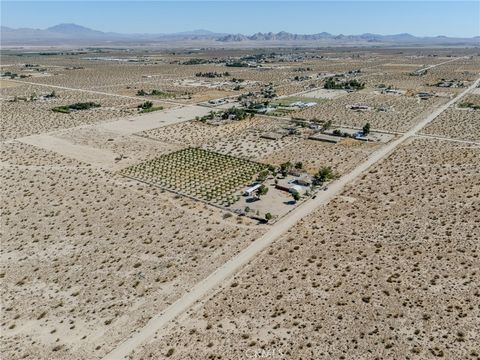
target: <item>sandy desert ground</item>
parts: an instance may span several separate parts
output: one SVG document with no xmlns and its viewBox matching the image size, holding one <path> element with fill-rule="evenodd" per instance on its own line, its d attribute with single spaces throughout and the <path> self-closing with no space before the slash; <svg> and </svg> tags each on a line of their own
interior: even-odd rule
<svg viewBox="0 0 480 360">
<path fill-rule="evenodd" d="M 423 116 L 439 105 L 447 102 L 449 98 L 436 98 L 422 101 L 414 97 L 385 95 L 377 95 L 362 89 L 359 93 L 352 93 L 337 99 L 333 102 L 320 103 L 318 106 L 296 112 L 295 116 L 302 118 L 315 119 L 326 121 L 332 120 L 334 124 L 350 126 L 361 128 L 366 122 L 370 123 L 373 129 L 383 130 L 397 132 L 403 132 L 407 130 L 411 127 Z M 347 107 L 357 104 L 365 105 L 371 108 L 369 111 L 361 112 L 353 111 Z"/>
<path fill-rule="evenodd" d="M 328 205 L 302 221 L 231 280 L 228 287 L 217 294 L 165 336 L 147 345 L 136 355 L 135 359 L 147 359 L 171 353 L 170 358 L 180 359 L 211 358 L 245 359 L 263 351 L 272 358 L 339 359 L 401 358 L 420 359 L 446 358 L 451 359 L 474 359 L 478 357 L 479 328 L 476 320 L 480 314 L 478 253 L 480 189 L 480 147 L 443 141 L 421 139 L 407 144 L 351 185 Z"/>
<path fill-rule="evenodd" d="M 303 163 L 306 170 L 314 175 L 318 168 L 327 164 L 333 168 L 338 175 L 342 175 L 351 169 L 369 154 L 379 148 L 382 145 L 374 143 L 365 143 L 352 140 L 346 140 L 339 144 L 331 144 L 307 139 L 291 145 L 289 145 L 280 150 L 262 157 L 260 161 L 271 164 L 280 164 L 288 161 L 292 162 L 299 161 Z"/>
<path fill-rule="evenodd" d="M 122 176 L 123 169 L 191 146 L 276 167 L 285 162 L 300 163 L 311 176 L 324 166 L 344 176 L 390 145 L 393 152 L 360 175 L 326 203 L 294 225 L 243 268 L 169 321 L 156 336 L 146 338 L 125 353 L 136 359 L 244 359 L 267 354 L 267 358 L 344 359 L 402 358 L 417 359 L 474 359 L 480 357 L 478 240 L 480 236 L 480 111 L 459 106 L 463 102 L 478 104 L 478 88 L 469 88 L 480 75 L 480 62 L 476 49 L 353 49 L 254 49 L 146 50 L 104 49 L 46 55 L 20 50 L 2 50 L 0 95 L 1 279 L 1 354 L 3 359 L 102 359 L 119 348 L 178 302 L 275 226 L 282 227 L 282 218 L 273 224 L 238 215 L 226 209 Z M 214 125 L 200 119 L 214 109 L 204 101 L 242 95 L 262 103 L 304 94 L 323 97 L 315 107 L 294 109 L 281 117 L 262 114 Z M 366 124 L 393 137 L 386 143 L 344 139 L 336 144 L 307 139 L 329 120 L 333 129 L 341 125 L 360 129 Z M 363 89 L 334 96 L 322 88 L 329 73 L 366 83 Z M 62 113 L 51 108 L 88 101 L 102 106 Z M 417 134 L 408 132 L 445 104 L 451 105 Z M 255 54 L 258 67 L 226 67 L 226 60 L 245 60 Z M 334 179 L 326 189 L 316 188 L 318 198 L 328 198 L 338 182 Z M 149 101 L 163 109 L 142 114 L 137 107 Z M 455 79 L 463 86 L 442 88 L 434 85 L 443 79 Z M 402 91 L 400 95 L 381 93 L 382 84 Z M 226 76 L 211 78 L 196 74 L 229 72 Z M 428 67 L 426 75 L 412 77 L 411 72 Z M 371 107 L 365 112 L 349 109 L 356 104 Z M 420 92 L 435 93 L 427 100 L 419 99 Z M 277 96 L 268 99 L 264 89 L 271 88 Z M 410 139 L 397 146 L 406 132 Z M 291 216 L 304 205 L 292 206 Z M 142 89 L 155 95 L 138 95 Z M 457 95 L 466 95 L 454 104 Z"/>
<path fill-rule="evenodd" d="M 424 130 L 425 134 L 456 138 L 463 140 L 478 141 L 480 138 L 480 109 L 475 110 L 468 108 L 462 108 L 457 105 L 441 115 Z M 480 104 L 480 95 L 472 95 L 465 97 L 462 103 Z"/>
<path fill-rule="evenodd" d="M 2 146 L 2 171 L 2 182 L 4 198 L 2 256 L 2 296 L 4 307 L 2 318 L 4 342 L 2 352 L 5 358 L 40 357 L 47 359 L 54 357 L 81 358 L 99 356 L 117 341 L 128 335 L 131 326 L 138 327 L 162 307 L 170 303 L 192 284 L 206 275 L 255 238 L 261 230 L 244 219 L 224 218 L 222 213 L 212 208 L 141 185 L 97 168 L 22 144 L 14 143 Z"/>
</svg>

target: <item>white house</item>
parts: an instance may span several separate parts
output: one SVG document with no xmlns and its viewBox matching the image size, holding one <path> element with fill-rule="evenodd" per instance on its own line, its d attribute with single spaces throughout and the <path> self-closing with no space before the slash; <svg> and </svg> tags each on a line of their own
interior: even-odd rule
<svg viewBox="0 0 480 360">
<path fill-rule="evenodd" d="M 244 191 L 244 196 L 251 196 L 256 190 L 260 188 L 261 184 L 256 184 L 248 188 Z"/>
</svg>

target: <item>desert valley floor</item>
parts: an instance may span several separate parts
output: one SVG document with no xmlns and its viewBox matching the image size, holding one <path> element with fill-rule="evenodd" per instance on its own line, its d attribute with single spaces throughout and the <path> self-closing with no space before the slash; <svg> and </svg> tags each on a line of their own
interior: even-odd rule
<svg viewBox="0 0 480 360">
<path fill-rule="evenodd" d="M 480 57 L 477 49 L 447 48 L 250 49 L 166 50 L 89 49 L 40 51 L 2 50 L 0 87 L 1 285 L 1 351 L 4 359 L 366 359 L 480 359 Z"/>
</svg>

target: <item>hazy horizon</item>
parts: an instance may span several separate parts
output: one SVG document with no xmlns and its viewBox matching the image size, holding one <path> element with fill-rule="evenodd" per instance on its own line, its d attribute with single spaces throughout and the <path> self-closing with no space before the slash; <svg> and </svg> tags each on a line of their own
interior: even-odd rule
<svg viewBox="0 0 480 360">
<path fill-rule="evenodd" d="M 62 23 L 71 23 L 106 32 L 127 33 L 172 33 L 190 31 L 200 29 L 220 33 L 234 34 L 239 33 L 249 35 L 259 32 L 276 32 L 283 31 L 300 34 L 311 34 L 326 32 L 336 35 L 340 34 L 351 35 L 370 33 L 385 35 L 407 33 L 417 36 L 473 37 L 480 35 L 480 3 L 475 1 L 404 1 L 333 1 L 298 2 L 286 1 L 278 2 L 264 1 L 260 2 L 246 1 L 181 1 L 175 2 L 159 1 L 153 2 L 113 1 L 3 1 L 2 6 L 1 25 L 13 28 L 36 28 L 43 29 Z"/>
</svg>

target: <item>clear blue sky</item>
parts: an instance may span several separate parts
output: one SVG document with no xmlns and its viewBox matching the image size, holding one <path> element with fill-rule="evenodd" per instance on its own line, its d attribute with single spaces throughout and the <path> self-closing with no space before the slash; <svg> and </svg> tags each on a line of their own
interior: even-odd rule
<svg viewBox="0 0 480 360">
<path fill-rule="evenodd" d="M 60 23 L 74 23 L 99 30 L 126 33 L 168 33 L 200 29 L 205 29 L 217 32 L 251 34 L 255 32 L 284 31 L 306 34 L 325 31 L 335 34 L 355 34 L 366 33 L 393 34 L 406 32 L 421 36 L 433 36 L 438 35 L 472 37 L 480 35 L 480 0 L 472 1 L 338 1 L 216 1 L 104 1 L 1 1 L 1 19 L 2 25 L 16 28 L 21 27 L 46 28 Z"/>
</svg>

